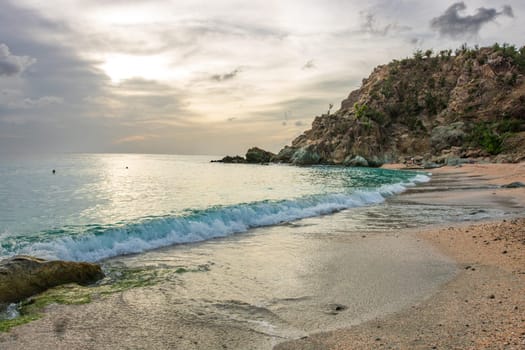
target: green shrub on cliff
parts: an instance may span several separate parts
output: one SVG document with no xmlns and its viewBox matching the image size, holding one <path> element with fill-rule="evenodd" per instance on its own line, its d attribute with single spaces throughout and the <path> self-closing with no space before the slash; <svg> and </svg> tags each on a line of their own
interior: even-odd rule
<svg viewBox="0 0 525 350">
<path fill-rule="evenodd" d="M 366 124 L 370 124 L 370 121 L 374 121 L 379 124 L 383 124 L 386 120 L 385 115 L 381 112 L 373 108 L 372 108 L 365 104 L 361 105 L 355 102 L 354 107 L 355 117 Z"/>
<path fill-rule="evenodd" d="M 512 60 L 513 63 L 518 66 L 521 72 L 525 72 L 525 45 L 519 49 L 516 46 L 505 43 L 500 46 L 497 42 L 492 47 L 493 50 L 502 54 L 506 58 Z"/>
<path fill-rule="evenodd" d="M 492 155 L 495 155 L 501 153 L 503 149 L 503 142 L 507 134 L 501 134 L 496 131 L 496 125 L 493 123 L 484 124 L 486 123 L 482 123 L 475 126 L 472 131 L 470 135 L 470 141 L 476 146 L 480 146 L 487 152 Z"/>
</svg>

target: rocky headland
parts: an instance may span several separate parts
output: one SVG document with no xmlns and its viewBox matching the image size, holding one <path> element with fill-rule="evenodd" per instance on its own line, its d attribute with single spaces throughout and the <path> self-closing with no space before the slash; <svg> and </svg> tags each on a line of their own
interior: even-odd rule
<svg viewBox="0 0 525 350">
<path fill-rule="evenodd" d="M 518 162 L 525 159 L 525 46 L 518 50 L 515 46 L 495 44 L 491 47 L 469 48 L 465 46 L 454 51 L 446 50 L 435 53 L 431 50 L 415 52 L 412 58 L 407 58 L 376 67 L 368 78 L 364 79 L 360 88 L 352 92 L 341 103 L 340 109 L 332 114 L 324 114 L 315 118 L 311 128 L 299 136 L 275 155 L 271 155 L 263 161 L 249 161 L 250 150 L 245 159 L 241 157 L 225 157 L 222 161 L 257 163 L 269 161 L 301 165 L 324 164 L 337 164 L 353 166 L 377 166 L 392 162 L 411 162 L 429 167 L 464 162 Z"/>
</svg>

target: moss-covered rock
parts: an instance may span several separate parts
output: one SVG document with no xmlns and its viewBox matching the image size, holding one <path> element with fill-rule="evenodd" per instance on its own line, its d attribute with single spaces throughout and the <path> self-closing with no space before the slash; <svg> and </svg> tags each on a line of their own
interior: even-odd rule
<svg viewBox="0 0 525 350">
<path fill-rule="evenodd" d="M 59 261 L 49 261 L 29 256 L 17 256 L 0 261 L 0 303 L 6 304 L 20 301 L 28 297 L 41 292 L 49 288 L 63 284 L 72 283 L 77 283 L 83 285 L 92 283 L 104 277 L 101 267 L 96 264 L 81 262 Z"/>
</svg>

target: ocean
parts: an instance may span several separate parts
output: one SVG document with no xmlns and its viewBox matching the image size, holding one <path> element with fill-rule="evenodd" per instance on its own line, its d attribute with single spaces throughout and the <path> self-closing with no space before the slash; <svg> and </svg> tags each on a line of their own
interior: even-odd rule
<svg viewBox="0 0 525 350">
<path fill-rule="evenodd" d="M 117 256 L 143 252 L 172 245 L 204 241 L 245 232 L 254 228 L 289 223 L 300 219 L 325 215 L 347 209 L 355 209 L 380 203 L 416 184 L 429 181 L 428 173 L 377 169 L 328 166 L 298 167 L 278 164 L 260 165 L 209 163 L 216 157 L 200 156 L 121 154 L 66 154 L 47 156 L 1 156 L 0 161 L 0 259 L 19 254 L 27 254 L 49 259 L 60 259 L 80 261 L 99 261 Z"/>
</svg>

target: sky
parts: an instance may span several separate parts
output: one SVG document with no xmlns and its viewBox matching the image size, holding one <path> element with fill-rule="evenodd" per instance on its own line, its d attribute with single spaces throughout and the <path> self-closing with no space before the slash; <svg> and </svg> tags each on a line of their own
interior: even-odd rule
<svg viewBox="0 0 525 350">
<path fill-rule="evenodd" d="M 202 154 L 212 155 L 241 154 L 254 145 L 276 152 L 309 127 L 314 117 L 327 112 L 330 103 L 338 109 L 341 101 L 369 75 L 375 66 L 410 56 L 418 49 L 454 49 L 464 43 L 483 46 L 506 42 L 520 47 L 524 45 L 525 5 L 524 0 L 486 1 L 440 1 L 268 0 L 239 1 L 235 0 L 47 0 L 0 0 L 0 153 L 83 152 Z"/>
</svg>

